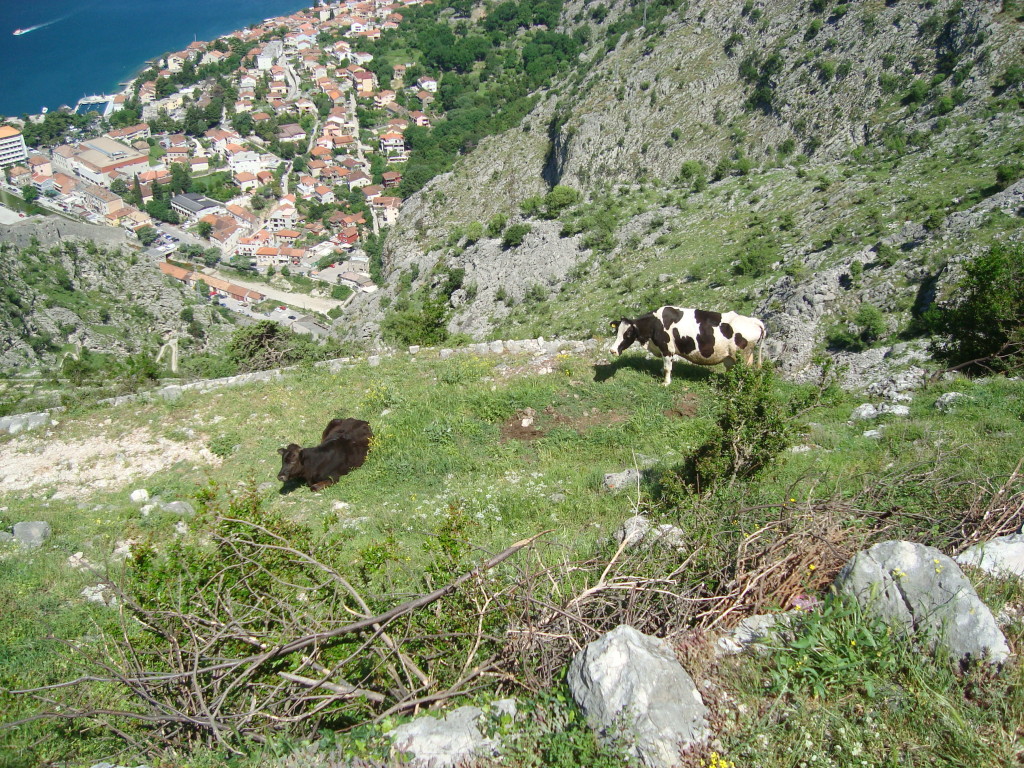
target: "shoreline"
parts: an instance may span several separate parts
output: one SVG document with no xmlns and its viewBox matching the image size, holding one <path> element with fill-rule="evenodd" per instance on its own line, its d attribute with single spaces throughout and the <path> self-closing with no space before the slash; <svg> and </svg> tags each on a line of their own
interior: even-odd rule
<svg viewBox="0 0 1024 768">
<path fill-rule="evenodd" d="M 0 106 L 0 118 L 20 118 L 23 114 L 35 120 L 46 114 L 42 109 L 53 113 L 66 106 L 73 110 L 84 95 L 105 94 L 117 95 L 125 92 L 137 79 L 139 75 L 167 54 L 182 49 L 192 42 L 200 39 L 197 30 L 182 30 L 182 37 L 192 34 L 193 40 L 184 40 L 179 47 L 171 47 L 161 51 L 125 68 L 110 79 L 103 77 L 104 86 L 98 80 L 83 89 L 81 94 L 74 96 L 53 97 L 52 104 L 49 96 L 43 96 L 47 92 L 45 88 L 39 93 L 44 98 L 36 99 L 36 108 L 19 108 L 15 106 Z M 320 5 L 319 0 L 296 0 L 286 3 L 289 7 L 276 15 L 267 16 L 257 13 L 255 18 L 250 18 L 246 10 L 252 11 L 245 6 L 240 7 L 239 14 L 244 20 L 232 22 L 225 32 L 208 32 L 201 41 L 208 42 L 235 35 L 243 30 L 252 28 L 273 19 L 281 18 Z M 48 80 L 49 85 L 57 82 L 59 74 L 55 72 L 54 77 Z M 217 23 L 216 28 L 221 29 L 221 25 Z"/>
</svg>

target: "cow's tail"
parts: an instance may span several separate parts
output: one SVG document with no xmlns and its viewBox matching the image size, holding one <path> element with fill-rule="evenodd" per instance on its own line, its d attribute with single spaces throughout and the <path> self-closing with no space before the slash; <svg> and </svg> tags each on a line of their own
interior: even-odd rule
<svg viewBox="0 0 1024 768">
<path fill-rule="evenodd" d="M 762 367 L 763 355 L 763 348 L 762 343 L 766 335 L 766 330 L 763 322 L 760 323 L 761 329 L 760 337 L 757 342 L 757 353 L 758 355 L 757 364 L 758 369 Z"/>
</svg>

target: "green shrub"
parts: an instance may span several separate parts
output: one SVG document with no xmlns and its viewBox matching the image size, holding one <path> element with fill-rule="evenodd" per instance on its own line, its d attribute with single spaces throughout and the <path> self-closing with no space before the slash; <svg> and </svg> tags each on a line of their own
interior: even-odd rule
<svg viewBox="0 0 1024 768">
<path fill-rule="evenodd" d="M 1018 162 L 997 165 L 996 171 L 996 184 L 1000 189 L 1004 189 L 1017 181 L 1024 176 L 1024 163 Z"/>
<path fill-rule="evenodd" d="M 879 77 L 879 86 L 883 93 L 887 94 L 891 94 L 896 92 L 900 86 L 901 78 L 895 74 L 887 72 L 883 72 Z"/>
<path fill-rule="evenodd" d="M 319 344 L 311 338 L 291 332 L 272 320 L 262 320 L 255 324 L 235 331 L 227 346 L 228 357 L 242 372 L 260 370 L 328 358 L 333 355 L 334 347 Z"/>
<path fill-rule="evenodd" d="M 1007 245 L 998 244 L 966 265 L 964 275 L 952 293 L 960 299 L 953 307 L 938 312 L 933 321 L 939 332 L 948 336 L 948 342 L 936 346 L 935 354 L 949 365 L 974 370 L 990 370 L 1005 371 L 1019 366 L 1024 358 L 1024 244 Z"/>
<path fill-rule="evenodd" d="M 502 240 L 502 247 L 506 249 L 514 248 L 521 245 L 526 235 L 532 231 L 529 225 L 522 223 L 517 223 L 507 228 L 504 233 Z"/>
<path fill-rule="evenodd" d="M 214 455 L 223 459 L 231 455 L 238 444 L 238 441 L 231 437 L 226 435 L 220 435 L 210 439 L 207 443 L 207 447 Z"/>
<path fill-rule="evenodd" d="M 538 216 L 542 213 L 544 198 L 538 195 L 525 198 L 520 204 L 520 208 L 524 215 L 528 217 L 533 217 Z"/>
<path fill-rule="evenodd" d="M 477 242 L 483 235 L 484 231 L 483 224 L 477 221 L 473 221 L 466 225 L 464 234 L 467 246 Z"/>
<path fill-rule="evenodd" d="M 506 227 L 508 218 L 507 215 L 499 213 L 494 215 L 489 221 L 487 225 L 486 232 L 487 236 L 491 238 L 496 238 L 500 237 Z"/>
<path fill-rule="evenodd" d="M 746 365 L 740 360 L 721 378 L 723 408 L 707 441 L 680 467 L 670 473 L 675 475 L 674 482 L 698 492 L 705 492 L 727 481 L 730 486 L 737 479 L 753 476 L 772 463 L 791 441 L 793 430 L 788 407 L 776 393 L 776 376 L 770 363 L 761 368 Z"/>
<path fill-rule="evenodd" d="M 419 306 L 394 311 L 386 314 L 381 326 L 381 334 L 385 340 L 401 345 L 434 345 L 442 343 L 448 338 L 447 325 L 448 306 L 446 301 L 437 298 L 426 300 Z"/>
<path fill-rule="evenodd" d="M 884 243 L 879 243 L 876 248 L 876 262 L 883 266 L 889 267 L 896 263 L 900 256 L 899 250 L 888 244 Z"/>
<path fill-rule="evenodd" d="M 883 337 L 887 329 L 884 314 L 875 306 L 868 304 L 862 304 L 851 319 L 837 323 L 826 331 L 825 340 L 829 348 L 857 352 L 866 350 Z"/>
<path fill-rule="evenodd" d="M 763 275 L 769 267 L 778 257 L 776 245 L 768 240 L 763 239 L 749 244 L 739 256 L 739 261 L 734 270 L 736 274 L 757 277 Z"/>
<path fill-rule="evenodd" d="M 546 194 L 543 199 L 544 212 L 544 216 L 551 219 L 556 218 L 565 210 L 570 207 L 578 204 L 582 199 L 582 193 L 571 187 L 564 185 L 556 185 L 553 189 Z"/>
<path fill-rule="evenodd" d="M 903 98 L 903 103 L 910 106 L 914 106 L 922 103 L 927 100 L 931 87 L 928 81 L 924 79 L 917 79 L 911 85 L 909 89 Z"/>
<path fill-rule="evenodd" d="M 947 114 L 955 108 L 954 100 L 950 95 L 945 95 L 938 98 L 933 106 L 933 114 L 936 116 L 941 116 Z"/>
<path fill-rule="evenodd" d="M 1016 63 L 1007 67 L 1002 74 L 999 80 L 999 86 L 1005 89 L 1012 88 L 1024 82 L 1024 65 Z"/>
</svg>

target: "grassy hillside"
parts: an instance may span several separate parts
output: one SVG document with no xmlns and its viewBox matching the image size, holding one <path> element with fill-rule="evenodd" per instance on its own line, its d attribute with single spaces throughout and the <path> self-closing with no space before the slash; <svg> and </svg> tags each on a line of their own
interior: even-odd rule
<svg viewBox="0 0 1024 768">
<path fill-rule="evenodd" d="M 237 622 L 260 648 L 390 608 L 441 586 L 517 541 L 545 532 L 534 544 L 388 631 L 401 638 L 407 661 L 432 681 L 405 693 L 448 701 L 450 690 L 481 701 L 511 691 L 533 715 L 512 742 L 510 765 L 622 765 L 613 748 L 598 747 L 566 702 L 561 669 L 574 648 L 624 620 L 675 639 L 682 659 L 707 692 L 723 754 L 740 765 L 780 766 L 815 760 L 831 765 L 963 765 L 1006 765 L 1019 757 L 1015 731 L 1024 717 L 1020 669 L 958 677 L 908 644 L 832 606 L 811 623 L 813 655 L 783 648 L 768 656 L 716 662 L 710 649 L 715 634 L 754 612 L 787 608 L 797 595 L 821 596 L 848 555 L 874 541 L 903 537 L 955 552 L 977 539 L 1019 527 L 1021 514 L 991 513 L 1020 505 L 1022 490 L 1011 474 L 1024 450 L 1024 388 L 1018 380 L 948 381 L 916 394 L 908 418 L 887 417 L 879 438 L 862 434 L 875 424 L 847 421 L 860 400 L 829 386 L 782 384 L 769 373 L 737 368 L 729 375 L 679 364 L 671 388 L 661 387 L 660 364 L 632 353 L 610 365 L 594 352 L 439 359 L 430 351 L 331 371 L 309 367 L 269 384 L 68 414 L 51 434 L 7 438 L 1 447 L 0 523 L 48 520 L 54 535 L 39 551 L 4 548 L 0 587 L 0 703 L 8 723 L 41 711 L 91 711 L 90 719 L 34 720 L 1 733 L 0 766 L 87 765 L 114 754 L 123 764 L 150 748 L 149 765 L 267 765 L 312 742 L 325 754 L 382 760 L 387 746 L 380 733 L 405 715 L 399 709 L 375 725 L 360 725 L 401 700 L 386 665 L 363 664 L 345 639 L 306 652 L 383 699 L 340 702 L 317 720 L 245 722 L 244 732 L 215 739 L 208 730 L 166 724 L 161 730 L 108 711 L 147 712 L 145 704 L 109 681 L 39 693 L 42 700 L 9 692 L 94 675 L 104 677 L 138 659 L 152 672 L 170 669 L 167 637 L 193 638 Z M 327 420 L 339 416 L 366 418 L 377 435 L 367 464 L 322 493 L 279 488 L 277 448 L 287 442 L 314 443 Z M 637 510 L 686 532 L 683 550 L 619 552 L 613 532 Z M 241 698 L 260 699 L 282 670 L 302 671 L 307 663 L 293 655 L 257 672 Z M 978 586 L 993 608 L 1020 606 L 1020 586 L 979 577 Z M 125 614 L 80 597 L 82 588 L 107 580 L 119 586 Z M 645 467 L 640 486 L 617 494 L 602 489 L 603 473 Z M 136 487 L 166 502 L 188 500 L 195 514 L 131 503 Z M 215 660 L 251 654 L 248 642 L 220 640 L 203 653 Z M 952 388 L 969 396 L 947 415 L 933 408 L 938 395 Z M 110 555 L 128 537 L 137 541 L 135 558 L 122 565 Z M 291 756 L 283 765 L 328 765 L 327 757 Z M 78 572 L 66 560 L 79 551 L 98 571 Z M 1005 631 L 1017 651 L 1024 627 L 1014 618 Z M 179 705 L 187 692 L 158 691 Z M 107 443 L 119 445 L 120 455 L 103 455 Z"/>
</svg>

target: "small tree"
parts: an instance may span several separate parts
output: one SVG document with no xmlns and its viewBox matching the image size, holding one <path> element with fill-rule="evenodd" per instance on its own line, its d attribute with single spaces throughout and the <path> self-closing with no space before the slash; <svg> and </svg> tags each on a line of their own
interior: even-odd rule
<svg viewBox="0 0 1024 768">
<path fill-rule="evenodd" d="M 518 223 L 511 226 L 506 229 L 502 240 L 502 247 L 506 249 L 515 248 L 522 244 L 524 238 L 531 230 L 530 226 L 522 223 Z"/>
<path fill-rule="evenodd" d="M 726 481 L 730 486 L 738 479 L 752 476 L 771 464 L 790 442 L 793 434 L 792 409 L 776 392 L 776 378 L 771 364 L 758 368 L 745 365 L 740 359 L 720 380 L 722 391 L 722 408 L 711 435 L 705 443 L 677 469 L 670 471 L 665 479 L 669 485 L 689 491 L 706 492 Z"/>
<path fill-rule="evenodd" d="M 544 198 L 545 217 L 550 218 L 555 218 L 565 209 L 571 206 L 578 204 L 582 198 L 582 194 L 577 190 L 571 187 L 564 185 L 556 185 Z"/>
<path fill-rule="evenodd" d="M 483 236 L 484 232 L 483 225 L 478 221 L 473 221 L 466 225 L 464 234 L 467 246 L 468 245 L 475 243 Z"/>
<path fill-rule="evenodd" d="M 148 247 L 154 243 L 159 236 L 159 234 L 155 228 L 151 226 L 144 226 L 136 232 L 136 236 L 143 245 Z"/>
<path fill-rule="evenodd" d="M 501 236 L 506 226 L 508 217 L 504 214 L 498 213 L 491 218 L 488 223 L 486 232 L 488 237 L 497 238 Z"/>
<path fill-rule="evenodd" d="M 966 266 L 964 275 L 953 293 L 963 298 L 956 305 L 943 311 L 931 312 L 931 325 L 948 337 L 947 341 L 937 346 L 936 355 L 957 369 L 1006 371 L 1020 366 L 1024 359 L 1024 244 L 1011 245 L 996 244 L 988 253 L 977 257 Z"/>
</svg>

